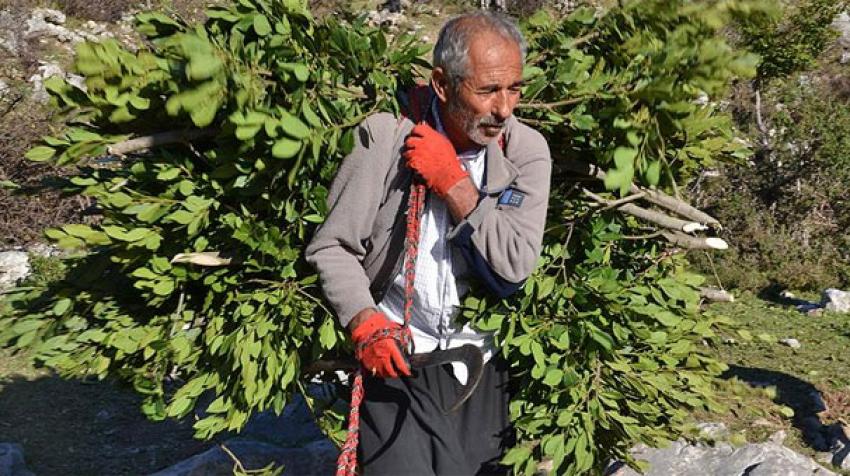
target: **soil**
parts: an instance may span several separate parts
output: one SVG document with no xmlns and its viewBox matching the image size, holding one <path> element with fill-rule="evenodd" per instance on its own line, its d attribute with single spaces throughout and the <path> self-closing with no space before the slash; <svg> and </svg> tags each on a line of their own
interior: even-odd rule
<svg viewBox="0 0 850 476">
<path fill-rule="evenodd" d="M 64 380 L 46 370 L 33 368 L 24 357 L 12 355 L 6 350 L 0 352 L 0 442 L 13 442 L 23 446 L 27 467 L 40 476 L 63 475 L 131 475 L 147 474 L 160 470 L 207 449 L 215 443 L 194 440 L 191 420 L 154 422 L 147 420 L 139 409 L 141 399 L 133 390 L 111 382 Z"/>
</svg>

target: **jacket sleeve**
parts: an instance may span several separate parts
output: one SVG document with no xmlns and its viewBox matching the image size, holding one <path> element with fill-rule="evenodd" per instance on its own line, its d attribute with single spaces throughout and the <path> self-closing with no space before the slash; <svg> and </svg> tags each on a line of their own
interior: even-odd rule
<svg viewBox="0 0 850 476">
<path fill-rule="evenodd" d="M 551 170 L 551 161 L 548 146 L 542 136 L 537 135 L 532 144 L 523 144 L 523 154 L 526 158 L 518 168 L 519 174 L 512 186 L 501 193 L 485 195 L 472 212 L 451 231 L 449 238 L 464 257 L 469 266 L 494 294 L 502 298 L 510 295 L 517 291 L 533 271 L 541 250 L 548 204 Z"/>
<path fill-rule="evenodd" d="M 324 222 L 316 231 L 305 252 L 306 260 L 317 270 L 324 293 L 337 315 L 342 325 L 346 326 L 359 310 L 377 306 L 369 290 L 370 282 L 362 265 L 381 198 L 384 174 L 376 173 L 391 156 L 391 138 L 384 137 L 388 128 L 392 131 L 397 120 L 389 114 L 379 114 L 368 118 L 354 130 L 355 144 L 353 150 L 343 161 L 332 183 L 328 198 L 328 214 Z"/>
</svg>

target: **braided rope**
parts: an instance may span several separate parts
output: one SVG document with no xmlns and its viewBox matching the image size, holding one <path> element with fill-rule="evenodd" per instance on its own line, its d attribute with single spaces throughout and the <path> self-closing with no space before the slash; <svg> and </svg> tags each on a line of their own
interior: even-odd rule
<svg viewBox="0 0 850 476">
<path fill-rule="evenodd" d="M 415 180 L 411 187 L 407 216 L 405 261 L 404 266 L 405 287 L 404 322 L 403 326 L 387 329 L 380 329 L 372 334 L 365 340 L 357 345 L 354 355 L 359 359 L 363 351 L 370 345 L 379 340 L 389 338 L 396 340 L 403 349 L 411 348 L 413 344 L 412 336 L 408 324 L 412 315 L 416 260 L 417 259 L 420 227 L 420 218 L 424 205 L 426 190 L 422 184 Z M 364 396 L 363 379 L 363 372 L 360 368 L 354 374 L 346 440 L 342 447 L 337 462 L 336 476 L 355 476 L 357 465 L 357 448 L 359 444 L 359 409 Z"/>
<path fill-rule="evenodd" d="M 420 220 L 424 207 L 427 190 L 424 184 L 418 178 L 414 177 L 408 201 L 405 238 L 404 275 L 405 280 L 404 295 L 404 322 L 402 326 L 389 329 L 381 329 L 373 333 L 356 347 L 355 354 L 359 361 L 363 350 L 378 340 L 389 338 L 396 340 L 402 349 L 413 351 L 413 339 L 408 325 L 412 315 L 416 264 L 420 234 Z M 336 476 L 357 476 L 357 450 L 359 443 L 359 410 L 364 394 L 362 369 L 358 369 L 354 374 L 346 440 L 342 447 L 337 462 Z M 421 116 L 420 97 L 427 88 L 415 90 L 411 96 L 411 110 L 415 116 Z"/>
</svg>

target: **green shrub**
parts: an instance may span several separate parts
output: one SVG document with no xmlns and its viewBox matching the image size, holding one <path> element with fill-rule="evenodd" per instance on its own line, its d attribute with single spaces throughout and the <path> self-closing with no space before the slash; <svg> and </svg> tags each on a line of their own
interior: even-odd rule
<svg viewBox="0 0 850 476">
<path fill-rule="evenodd" d="M 840 287 L 850 285 L 850 257 L 846 230 L 850 223 L 850 209 L 846 197 L 846 184 L 850 182 L 850 109 L 846 100 L 836 95 L 828 83 L 814 75 L 776 83 L 766 94 L 769 126 L 774 132 L 771 138 L 772 148 L 761 153 L 744 166 L 725 167 L 723 176 L 702 186 L 700 202 L 724 223 L 733 251 L 714 258 L 723 284 L 755 289 L 774 283 L 794 289 L 821 290 L 826 287 Z M 702 270 L 708 269 L 705 262 L 697 258 Z"/>
<path fill-rule="evenodd" d="M 809 69 L 815 66 L 815 61 L 836 36 L 836 32 L 830 28 L 833 19 L 848 6 L 846 0 L 800 0 L 786 5 L 785 10 L 781 16 L 773 12 L 761 13 L 751 16 L 741 29 L 742 39 L 747 48 L 763 57 L 758 72 L 758 81 L 764 82 L 783 77 L 795 72 Z"/>
<path fill-rule="evenodd" d="M 353 126 L 375 110 L 396 110 L 395 91 L 411 84 L 426 48 L 402 36 L 389 46 L 382 32 L 330 18 L 316 23 L 300 1 L 241 0 L 235 5 L 210 9 L 205 25 L 188 26 L 157 13 L 140 14 L 138 27 L 151 45 L 132 54 L 112 42 L 79 47 L 74 68 L 86 77 L 87 92 L 53 79 L 47 87 L 70 116 L 71 127 L 27 153 L 32 160 L 79 164 L 81 172 L 64 184 L 65 191 L 96 198 L 104 218 L 98 226 L 70 225 L 46 233 L 64 247 L 86 247 L 91 253 L 71 261 L 67 279 L 44 289 L 19 292 L 12 301 L 16 313 L 0 321 L 0 344 L 33 348 L 39 359 L 66 375 L 118 376 L 147 396 L 142 410 L 152 418 L 181 417 L 193 410 L 201 394 L 211 390 L 216 396 L 194 428 L 202 438 L 243 426 L 251 412 L 271 408 L 279 412 L 294 392 L 304 392 L 303 363 L 348 352 L 343 333 L 321 300 L 314 273 L 302 260 L 303 245 L 326 211 L 327 184 L 353 140 Z M 703 279 L 685 270 L 687 264 L 634 218 L 589 204 L 577 190 L 571 166 L 592 163 L 608 170 L 604 183 L 580 182 L 607 200 L 629 192 L 632 182 L 672 189 L 706 164 L 749 155 L 734 135 L 729 116 L 697 101 L 702 94 L 720 98 L 733 76 L 755 74 L 755 57 L 730 48 L 719 30 L 730 20 L 758 7 L 758 3 L 647 0 L 630 3 L 599 16 L 584 8 L 557 22 L 542 14 L 529 20 L 530 57 L 522 118 L 546 133 L 556 162 L 544 252 L 538 269 L 514 298 L 497 302 L 477 291 L 466 300 L 463 314 L 482 329 L 494 330 L 520 390 L 510 405 L 520 442 L 504 457 L 517 473 L 531 474 L 542 459 L 553 458 L 556 475 L 598 471 L 613 457 L 637 466 L 627 452 L 636 441 L 657 445 L 677 436 L 689 409 L 712 407 L 710 379 L 725 367 L 703 353 L 699 345 L 724 319 L 699 314 L 697 287 Z M 164 132 L 165 123 L 171 131 L 150 152 L 116 160 L 103 155 L 128 147 L 126 140 Z M 321 423 L 331 436 L 339 439 L 341 417 L 326 411 Z M 172 396 L 163 388 L 167 375 L 180 375 L 183 383 Z"/>
</svg>

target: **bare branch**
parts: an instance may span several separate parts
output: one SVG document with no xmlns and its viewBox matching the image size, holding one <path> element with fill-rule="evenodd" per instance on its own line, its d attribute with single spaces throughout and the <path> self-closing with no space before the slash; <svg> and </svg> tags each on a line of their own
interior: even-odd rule
<svg viewBox="0 0 850 476">
<path fill-rule="evenodd" d="M 678 231 L 689 232 L 697 231 L 708 228 L 701 224 L 683 220 L 669 216 L 660 212 L 640 207 L 631 203 L 626 203 L 615 207 L 616 209 L 625 213 L 650 222 L 665 228 Z M 615 203 L 583 188 L 583 193 L 593 200 L 606 206 L 606 208 L 615 208 L 611 205 Z"/>
<path fill-rule="evenodd" d="M 683 201 L 657 190 L 648 189 L 632 184 L 630 190 L 631 194 L 637 194 L 641 193 L 645 194 L 642 198 L 652 203 L 684 217 L 719 230 L 723 228 L 718 220 L 702 211 Z M 571 161 L 569 160 L 560 162 L 567 170 L 597 178 L 595 179 L 604 180 L 607 174 L 598 167 L 593 165 L 577 161 Z"/>
<path fill-rule="evenodd" d="M 211 129 L 191 129 L 183 131 L 171 131 L 163 132 L 131 139 L 111 145 L 107 148 L 107 152 L 112 155 L 125 155 L 136 151 L 170 144 L 187 142 L 211 136 L 216 132 Z"/>
</svg>

